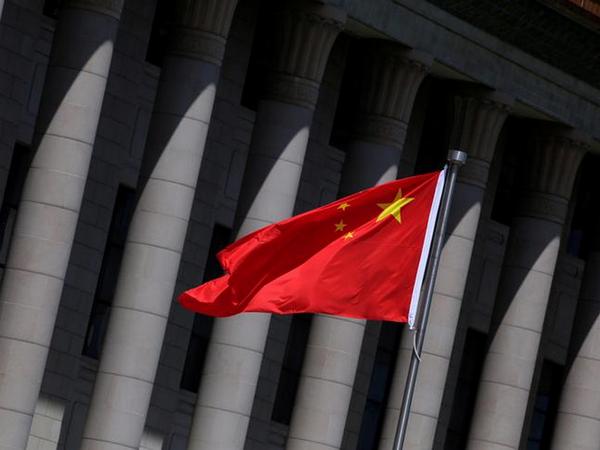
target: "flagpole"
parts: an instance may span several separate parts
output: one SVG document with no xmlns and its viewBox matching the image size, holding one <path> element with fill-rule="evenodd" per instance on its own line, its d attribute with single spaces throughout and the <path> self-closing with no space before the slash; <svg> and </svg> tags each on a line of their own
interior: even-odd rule
<svg viewBox="0 0 600 450">
<path fill-rule="evenodd" d="M 448 165 L 448 171 L 443 190 L 441 203 L 436 222 L 432 246 L 429 257 L 425 283 L 422 293 L 421 307 L 416 321 L 415 342 L 409 368 L 407 381 L 402 402 L 399 419 L 396 431 L 393 450 L 402 450 L 407 430 L 411 404 L 416 384 L 416 380 L 431 306 L 431 302 L 448 220 L 450 208 L 457 176 L 460 167 L 464 165 L 467 159 L 467 154 L 460 150 L 450 150 L 447 157 Z"/>
</svg>

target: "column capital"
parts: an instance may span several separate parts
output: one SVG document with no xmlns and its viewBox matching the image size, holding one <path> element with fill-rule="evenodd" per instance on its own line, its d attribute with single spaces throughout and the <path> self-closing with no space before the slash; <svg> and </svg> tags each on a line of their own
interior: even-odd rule
<svg viewBox="0 0 600 450">
<path fill-rule="evenodd" d="M 418 88 L 428 72 L 433 60 L 431 56 L 416 50 L 410 50 L 392 42 L 379 40 L 370 40 L 365 42 L 363 49 L 364 55 L 364 70 L 362 76 L 362 92 L 359 105 L 359 112 L 355 125 L 355 132 L 358 138 L 386 145 L 400 146 L 404 144 L 406 130 Z"/>
<path fill-rule="evenodd" d="M 558 127 L 542 126 L 535 130 L 530 141 L 531 148 L 527 156 L 528 160 L 522 173 L 521 184 L 523 189 L 518 210 L 518 214 L 525 216 L 541 218 L 562 224 L 567 216 L 568 206 L 579 165 L 585 154 L 591 148 L 589 139 L 573 130 Z"/>
<path fill-rule="evenodd" d="M 511 110 L 514 102 L 512 98 L 499 92 L 477 86 L 463 86 L 458 88 L 454 97 L 454 109 L 453 120 L 449 143 L 451 148 L 458 148 L 468 153 L 468 162 L 460 171 L 459 178 L 462 182 L 479 186 L 485 188 L 487 183 L 489 168 L 494 155 L 495 149 L 499 135 L 507 117 Z"/>
<path fill-rule="evenodd" d="M 70 8 L 74 8 L 87 10 L 102 13 L 119 19 L 122 11 L 124 0 L 67 0 L 65 7 Z"/>
<path fill-rule="evenodd" d="M 203 60 L 220 66 L 224 56 L 226 42 L 234 12 L 237 5 L 237 0 L 176 0 L 175 24 L 170 44 L 170 53 Z"/>
<path fill-rule="evenodd" d="M 318 99 L 319 88 L 328 59 L 330 51 L 336 38 L 345 23 L 345 13 L 338 8 L 322 5 L 312 1 L 305 0 L 293 2 L 285 8 L 276 12 L 274 20 L 277 24 L 275 38 L 278 43 L 272 72 L 266 94 L 267 98 L 298 105 L 313 109 Z"/>
</svg>

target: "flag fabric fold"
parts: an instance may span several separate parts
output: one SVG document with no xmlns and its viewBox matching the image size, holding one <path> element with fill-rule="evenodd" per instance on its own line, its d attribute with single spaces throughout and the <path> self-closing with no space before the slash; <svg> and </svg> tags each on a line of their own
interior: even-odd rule
<svg viewBox="0 0 600 450">
<path fill-rule="evenodd" d="M 180 294 L 179 301 L 183 306 L 196 312 L 217 317 L 223 317 L 245 312 L 267 312 L 281 314 L 304 313 L 322 313 L 362 319 L 384 320 L 411 323 L 414 319 L 444 182 L 444 171 L 397 180 L 359 192 L 324 206 L 260 229 L 238 240 L 221 251 L 217 256 L 226 274 Z"/>
</svg>

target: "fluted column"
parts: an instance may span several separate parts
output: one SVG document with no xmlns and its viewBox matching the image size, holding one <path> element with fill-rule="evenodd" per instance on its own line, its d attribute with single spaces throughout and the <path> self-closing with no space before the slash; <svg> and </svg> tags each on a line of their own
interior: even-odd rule
<svg viewBox="0 0 600 450">
<path fill-rule="evenodd" d="M 600 284 L 600 242 L 596 242 L 594 250 L 588 256 L 579 300 L 573 326 L 572 341 L 570 347 L 569 363 L 567 375 L 561 396 L 552 443 L 552 450 L 572 449 L 577 450 L 597 450 L 600 444 Z"/>
<path fill-rule="evenodd" d="M 416 93 L 432 61 L 431 57 L 402 49 L 398 46 L 384 41 L 372 41 L 364 49 L 363 93 L 354 127 L 356 131 L 347 148 L 347 155 L 342 175 L 340 194 L 344 196 L 368 187 L 393 180 L 396 176 L 407 126 Z M 287 450 L 339 448 L 341 444 L 353 388 L 366 322 L 362 320 L 356 320 L 326 315 L 316 315 L 312 322 L 308 345 L 293 413 L 287 445 Z"/>
<path fill-rule="evenodd" d="M 258 107 L 252 140 L 238 204 L 236 229 L 238 238 L 266 225 L 292 216 L 311 124 L 320 84 L 330 50 L 344 20 L 344 15 L 337 9 L 320 5 L 315 2 L 293 2 L 286 10 L 280 11 L 274 20 L 279 32 L 273 39 L 280 44 L 266 92 Z M 247 314 L 216 320 L 209 346 L 199 391 L 188 448 L 196 450 L 234 450 L 243 449 L 269 325 L 270 316 L 265 314 Z"/>
<path fill-rule="evenodd" d="M 0 295 L 0 449 L 21 450 L 25 448 L 42 380 L 86 181 L 122 6 L 122 0 L 70 0 L 65 2 L 56 29 L 36 127 L 36 152 L 26 179 Z"/>
<path fill-rule="evenodd" d="M 468 443 L 468 450 L 518 448 L 539 346 L 540 338 L 559 248 L 561 234 L 575 177 L 586 147 L 567 133 L 553 135 L 549 129 L 541 129 L 533 140 L 528 153 L 529 164 L 524 163 L 525 170 L 520 177 L 522 188 L 517 194 L 515 200 L 517 211 L 512 221 L 505 259 L 499 284 L 490 335 L 492 339 L 481 377 Z"/>
<path fill-rule="evenodd" d="M 362 81 L 358 114 L 354 119 L 353 134 L 346 148 L 346 156 L 339 193 L 346 195 L 367 187 L 393 180 L 396 176 L 414 100 L 418 90 L 432 60 L 429 56 L 413 50 L 408 50 L 384 41 L 373 40 L 360 49 L 364 52 Z"/>
<path fill-rule="evenodd" d="M 177 21 L 161 73 L 142 165 L 139 197 L 127 238 L 97 378 L 84 432 L 82 446 L 85 450 L 138 448 L 142 436 L 172 300 L 212 110 L 226 41 L 237 0 L 177 0 Z"/>
<path fill-rule="evenodd" d="M 467 163 L 461 170 L 455 188 L 455 194 L 434 291 L 428 329 L 423 350 L 423 356 L 412 406 L 405 448 L 428 450 L 432 448 L 450 359 L 464 291 L 487 182 L 489 169 L 495 150 L 498 137 L 510 109 L 511 100 L 496 92 L 473 88 L 463 90 L 455 96 L 453 123 L 450 142 L 451 148 L 458 148 L 467 152 L 469 156 Z M 413 346 L 413 334 L 406 328 L 403 333 L 391 390 L 388 402 L 380 445 L 380 449 L 388 449 L 392 446 Z"/>
</svg>

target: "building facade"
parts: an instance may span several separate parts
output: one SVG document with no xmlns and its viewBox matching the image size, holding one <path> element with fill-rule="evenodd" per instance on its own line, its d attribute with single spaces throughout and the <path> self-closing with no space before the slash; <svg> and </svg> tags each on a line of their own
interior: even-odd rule
<svg viewBox="0 0 600 450">
<path fill-rule="evenodd" d="M 470 159 L 460 173 L 439 272 L 405 448 L 413 450 L 512 449 L 600 450 L 600 253 L 598 199 L 600 159 L 600 3 L 594 0 L 531 0 L 516 2 L 488 0 L 7 0 L 0 3 L 0 413 L 0 449 L 326 450 L 391 450 L 413 339 L 403 324 L 352 320 L 321 315 L 274 316 L 251 314 L 216 320 L 183 310 L 174 300 L 179 292 L 221 274 L 214 254 L 233 240 L 259 228 L 365 188 L 403 176 L 440 169 L 449 148 L 466 150 Z"/>
</svg>

